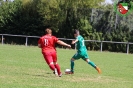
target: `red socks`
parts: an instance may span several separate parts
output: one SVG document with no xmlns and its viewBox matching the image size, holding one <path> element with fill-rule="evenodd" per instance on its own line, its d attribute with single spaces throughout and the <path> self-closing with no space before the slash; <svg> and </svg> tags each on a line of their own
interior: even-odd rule
<svg viewBox="0 0 133 88">
<path fill-rule="evenodd" d="M 54 71 L 55 67 L 54 64 L 51 64 L 49 65 L 50 69 Z"/>
<path fill-rule="evenodd" d="M 58 74 L 59 76 L 61 74 L 60 67 L 58 64 L 53 65 L 55 64 L 51 64 L 49 65 L 50 69 L 54 71 L 56 67 Z"/>
<path fill-rule="evenodd" d="M 60 67 L 58 64 L 56 64 L 54 65 L 57 70 L 59 76 L 61 74 Z"/>
</svg>

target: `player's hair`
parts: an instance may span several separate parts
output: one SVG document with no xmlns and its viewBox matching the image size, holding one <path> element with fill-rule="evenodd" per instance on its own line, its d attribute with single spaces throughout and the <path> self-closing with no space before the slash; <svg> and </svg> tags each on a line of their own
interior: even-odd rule
<svg viewBox="0 0 133 88">
<path fill-rule="evenodd" d="M 80 34 L 78 29 L 75 29 L 73 33 L 76 34 Z"/>
<path fill-rule="evenodd" d="M 51 29 L 52 30 L 51 26 L 45 26 L 45 32 L 47 35 L 47 32 L 48 34 L 47 29 Z"/>
</svg>

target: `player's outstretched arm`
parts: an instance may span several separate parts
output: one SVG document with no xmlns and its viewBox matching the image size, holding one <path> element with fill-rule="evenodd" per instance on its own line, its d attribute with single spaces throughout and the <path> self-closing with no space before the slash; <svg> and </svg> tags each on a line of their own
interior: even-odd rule
<svg viewBox="0 0 133 88">
<path fill-rule="evenodd" d="M 71 45 L 68 44 L 60 40 L 58 40 L 57 43 L 61 45 L 66 46 L 70 48 L 71 48 Z"/>
<path fill-rule="evenodd" d="M 74 40 L 73 39 L 72 44 L 74 44 L 79 41 L 78 40 L 78 39 Z"/>
</svg>

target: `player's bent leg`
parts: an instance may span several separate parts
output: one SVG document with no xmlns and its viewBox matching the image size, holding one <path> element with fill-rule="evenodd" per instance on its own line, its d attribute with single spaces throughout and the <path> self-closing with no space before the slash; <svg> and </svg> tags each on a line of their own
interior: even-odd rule
<svg viewBox="0 0 133 88">
<path fill-rule="evenodd" d="M 81 55 L 77 52 L 71 59 L 70 61 L 71 65 L 71 71 L 69 72 L 64 72 L 67 74 L 74 74 L 74 61 L 80 59 L 81 57 Z"/>
<path fill-rule="evenodd" d="M 85 61 L 93 67 L 96 68 L 96 66 L 93 62 L 88 59 L 85 59 Z"/>
<path fill-rule="evenodd" d="M 75 59 L 73 57 L 70 61 L 71 65 L 71 70 L 67 72 L 64 73 L 66 74 L 74 74 L 74 63 Z"/>
<path fill-rule="evenodd" d="M 70 60 L 71 64 L 71 72 L 74 72 L 74 63 L 75 59 L 73 58 Z"/>
<path fill-rule="evenodd" d="M 54 65 L 57 70 L 58 76 L 61 77 L 62 75 L 62 73 L 61 73 L 59 64 L 56 62 L 54 62 Z"/>
<path fill-rule="evenodd" d="M 55 69 L 55 67 L 52 61 L 49 65 L 50 69 L 54 71 Z"/>
<path fill-rule="evenodd" d="M 96 64 L 88 59 L 84 59 L 85 61 L 97 70 L 100 75 L 101 71 L 99 67 L 95 65 Z"/>
<path fill-rule="evenodd" d="M 48 65 L 49 65 L 50 69 L 54 71 L 55 69 L 55 65 L 54 67 L 53 60 L 51 54 L 52 53 L 46 52 L 48 53 L 44 52 L 43 55 L 45 60 Z"/>
<path fill-rule="evenodd" d="M 53 61 L 54 63 L 54 65 L 57 70 L 58 76 L 61 77 L 63 75 L 61 73 L 59 64 L 57 62 L 57 56 L 56 52 L 51 52 Z"/>
<path fill-rule="evenodd" d="M 49 65 L 50 69 L 54 71 L 53 73 L 57 76 L 58 76 L 57 69 L 55 67 L 53 62 L 52 61 Z"/>
</svg>

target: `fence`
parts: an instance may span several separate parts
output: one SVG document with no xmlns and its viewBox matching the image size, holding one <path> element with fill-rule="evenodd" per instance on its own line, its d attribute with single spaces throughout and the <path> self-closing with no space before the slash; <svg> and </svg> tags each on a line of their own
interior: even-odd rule
<svg viewBox="0 0 133 88">
<path fill-rule="evenodd" d="M 103 47 L 102 49 L 103 45 L 103 43 L 113 43 L 122 44 L 126 44 L 127 45 L 126 52 L 128 55 L 129 51 L 130 44 L 133 44 L 132 42 L 121 42 L 109 41 L 105 41 L 91 40 L 85 40 L 85 42 L 99 42 L 100 44 L 100 51 L 102 52 Z M 28 44 L 28 38 L 38 38 L 39 40 L 40 36 L 31 36 L 23 35 L 19 35 L 5 34 L 0 34 L 2 37 L 1 36 L 2 46 L 4 43 L 4 36 L 12 36 L 21 37 L 25 37 L 25 46 L 29 45 Z M 74 40 L 74 39 L 60 38 L 59 39 L 68 41 L 69 40 Z"/>
</svg>

